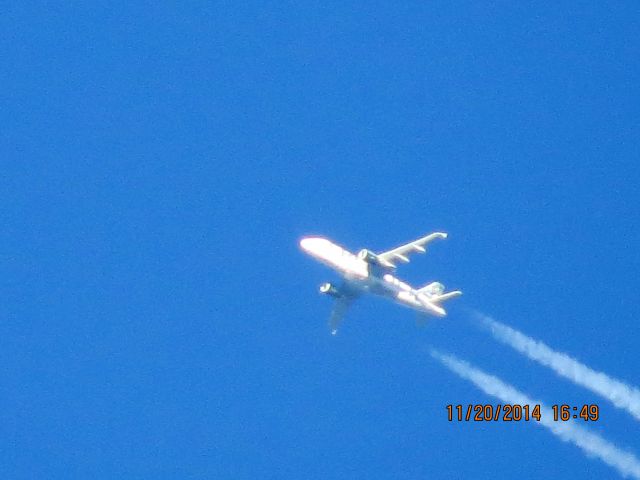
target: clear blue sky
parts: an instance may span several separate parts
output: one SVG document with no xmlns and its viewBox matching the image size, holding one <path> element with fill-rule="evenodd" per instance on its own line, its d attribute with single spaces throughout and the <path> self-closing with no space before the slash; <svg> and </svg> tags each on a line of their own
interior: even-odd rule
<svg viewBox="0 0 640 480">
<path fill-rule="evenodd" d="M 602 418 L 592 429 L 640 455 L 640 424 L 611 405 L 512 352 L 474 327 L 463 307 L 480 310 L 629 383 L 639 385 L 640 292 L 640 203 L 639 186 L 640 14 L 636 2 L 522 6 L 507 2 L 376 2 L 370 5 L 316 2 L 137 2 L 127 4 L 65 2 L 35 6 L 7 5 L 0 20 L 1 40 L 2 276 L 0 315 L 1 426 L 0 475 L 8 479 L 61 478 L 383 478 L 615 478 L 615 471 L 531 424 L 448 423 L 445 404 L 497 402 L 436 364 L 426 352 L 430 345 L 460 356 L 547 403 L 600 403 Z M 336 276 L 298 251 L 301 235 L 323 234 L 350 248 L 386 249 L 436 229 L 451 235 L 397 273 L 418 285 L 436 279 L 466 294 L 450 306 L 450 317 L 417 330 L 412 312 L 376 299 L 364 299 L 351 310 L 337 338 L 329 335 L 326 323 L 332 303 L 316 293 L 319 284 Z"/>
</svg>

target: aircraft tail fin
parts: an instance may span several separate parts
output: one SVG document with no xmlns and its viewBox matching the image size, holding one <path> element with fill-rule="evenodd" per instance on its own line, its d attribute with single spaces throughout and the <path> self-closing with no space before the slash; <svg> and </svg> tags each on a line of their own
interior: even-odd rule
<svg viewBox="0 0 640 480">
<path fill-rule="evenodd" d="M 418 289 L 418 293 L 425 294 L 430 297 L 437 295 L 441 295 L 444 291 L 445 288 L 443 284 L 439 282 L 432 282 Z"/>
</svg>

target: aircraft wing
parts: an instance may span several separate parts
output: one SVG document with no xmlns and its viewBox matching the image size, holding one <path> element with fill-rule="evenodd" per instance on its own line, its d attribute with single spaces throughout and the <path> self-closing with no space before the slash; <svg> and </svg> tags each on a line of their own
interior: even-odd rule
<svg viewBox="0 0 640 480">
<path fill-rule="evenodd" d="M 337 333 L 340 324 L 344 316 L 350 305 L 355 297 L 343 296 L 336 299 L 334 305 L 329 321 L 329 326 L 331 330 L 331 334 L 334 335 Z"/>
<path fill-rule="evenodd" d="M 408 254 L 416 252 L 421 253 L 427 252 L 425 246 L 432 241 L 436 239 L 446 239 L 448 234 L 440 232 L 435 232 L 426 236 L 391 250 L 377 254 L 377 257 L 381 259 L 383 263 L 393 267 L 396 266 L 394 262 L 401 261 L 406 263 L 409 262 Z"/>
</svg>

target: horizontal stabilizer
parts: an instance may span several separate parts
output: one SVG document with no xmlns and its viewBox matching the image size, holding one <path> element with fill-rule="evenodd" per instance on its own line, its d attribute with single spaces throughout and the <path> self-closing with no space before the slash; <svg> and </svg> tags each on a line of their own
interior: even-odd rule
<svg viewBox="0 0 640 480">
<path fill-rule="evenodd" d="M 421 294 L 417 294 L 416 298 L 424 308 L 432 314 L 438 316 L 442 317 L 446 316 L 446 311 L 440 306 L 434 303 L 431 298 Z"/>
<path fill-rule="evenodd" d="M 462 291 L 452 291 L 440 295 L 436 295 L 429 298 L 431 302 L 440 303 L 449 300 L 449 299 L 458 297 L 462 295 Z"/>
</svg>

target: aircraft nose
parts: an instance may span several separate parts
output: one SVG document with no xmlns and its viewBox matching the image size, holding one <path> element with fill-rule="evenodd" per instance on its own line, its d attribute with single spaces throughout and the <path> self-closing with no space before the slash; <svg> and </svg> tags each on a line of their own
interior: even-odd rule
<svg viewBox="0 0 640 480">
<path fill-rule="evenodd" d="M 300 240 L 300 247 L 306 252 L 311 254 L 316 253 L 321 250 L 323 245 L 325 241 L 321 238 L 315 237 L 306 237 Z"/>
<path fill-rule="evenodd" d="M 306 251 L 309 251 L 312 243 L 310 238 L 302 238 L 299 243 L 301 248 Z"/>
</svg>

